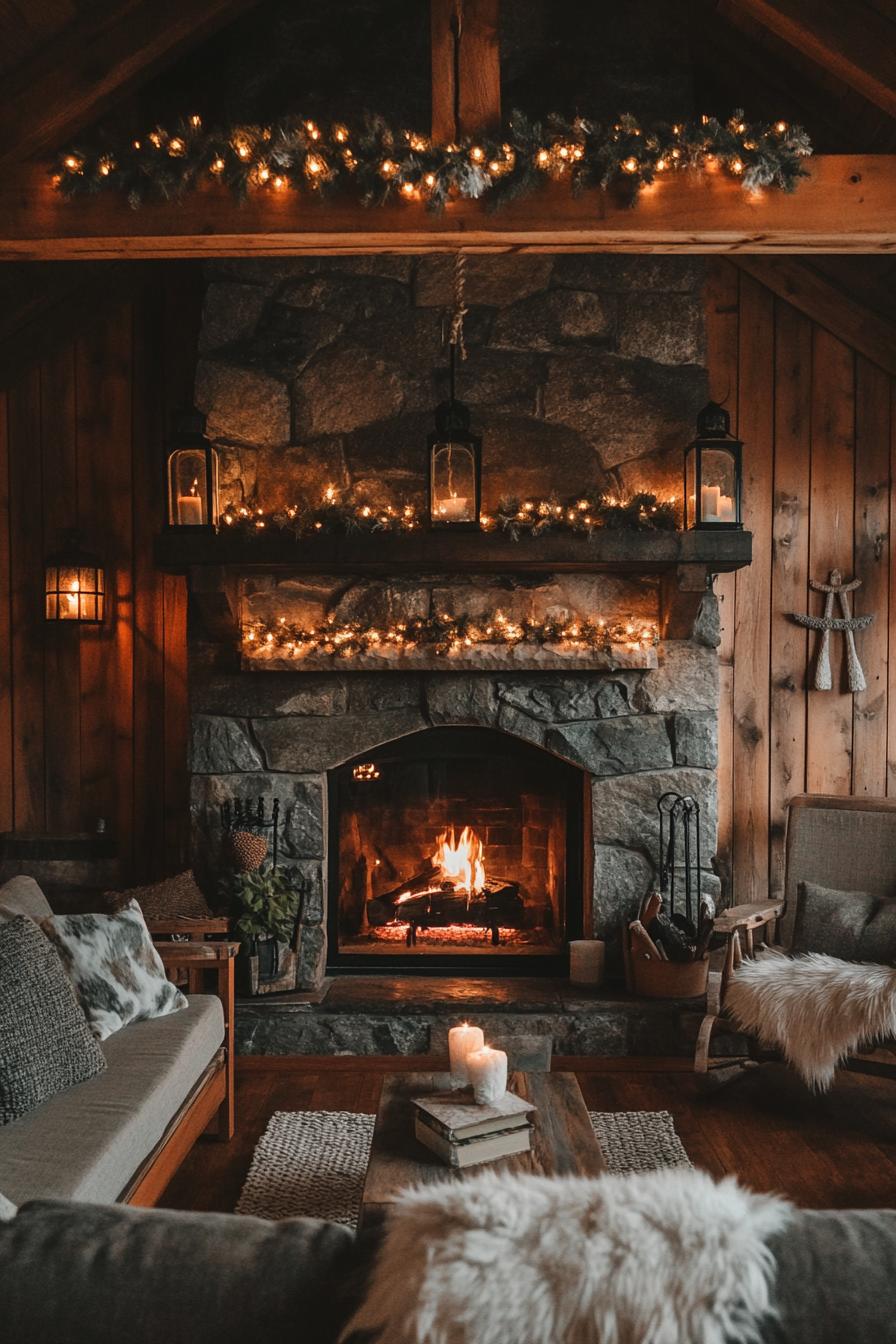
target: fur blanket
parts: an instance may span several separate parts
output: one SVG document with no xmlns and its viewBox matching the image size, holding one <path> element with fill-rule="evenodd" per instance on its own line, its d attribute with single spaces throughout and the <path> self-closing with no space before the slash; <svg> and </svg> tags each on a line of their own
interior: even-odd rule
<svg viewBox="0 0 896 1344">
<path fill-rule="evenodd" d="M 790 957 L 771 949 L 745 962 L 732 977 L 725 998 L 725 1009 L 742 1029 L 758 1037 L 763 1046 L 779 1049 L 811 1088 L 823 1092 L 831 1087 L 837 1065 L 859 1048 L 896 1035 L 896 969 L 881 965 L 846 962 L 824 954 L 811 953 Z"/>
<path fill-rule="evenodd" d="M 342 1338 L 345 1342 L 356 1331 L 369 1331 L 380 1344 L 664 1344 L 744 1344 L 758 1339 L 760 1322 L 770 1312 L 774 1262 L 765 1242 L 792 1217 L 791 1206 L 776 1198 L 751 1194 L 730 1177 L 718 1183 L 699 1171 L 668 1170 L 625 1176 L 608 1175 L 597 1179 L 549 1178 L 488 1172 L 464 1180 L 407 1192 L 391 1217 L 366 1298 Z"/>
</svg>

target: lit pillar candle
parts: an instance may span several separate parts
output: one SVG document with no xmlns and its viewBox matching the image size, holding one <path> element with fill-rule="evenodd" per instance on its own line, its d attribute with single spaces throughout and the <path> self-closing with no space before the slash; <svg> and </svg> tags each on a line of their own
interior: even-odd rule
<svg viewBox="0 0 896 1344">
<path fill-rule="evenodd" d="M 466 1062 L 469 1053 L 483 1049 L 485 1037 L 481 1028 L 465 1023 L 460 1026 L 452 1028 L 448 1034 L 449 1055 L 452 1087 L 459 1088 L 466 1086 L 470 1080 Z"/>
<path fill-rule="evenodd" d="M 728 522 L 734 521 L 734 514 L 733 497 L 721 494 L 719 502 L 719 521 Z"/>
<path fill-rule="evenodd" d="M 178 497 L 177 505 L 178 511 L 178 521 L 180 525 L 203 525 L 203 502 L 199 494 L 186 494 Z"/>
<path fill-rule="evenodd" d="M 702 521 L 718 521 L 721 491 L 720 487 L 710 486 L 703 486 L 701 492 L 701 507 Z"/>
<path fill-rule="evenodd" d="M 600 940 L 574 940 L 569 943 L 570 963 L 570 980 L 572 984 L 599 986 L 603 979 L 605 956 L 605 943 Z"/>
<path fill-rule="evenodd" d="M 440 516 L 450 521 L 466 521 L 468 517 L 468 501 L 467 497 L 453 495 L 442 500 L 437 508 Z"/>
<path fill-rule="evenodd" d="M 466 1064 L 473 1090 L 474 1101 L 481 1105 L 494 1103 L 505 1095 L 507 1088 L 508 1063 L 507 1053 L 485 1046 L 480 1049 L 472 1051 L 466 1058 Z"/>
</svg>

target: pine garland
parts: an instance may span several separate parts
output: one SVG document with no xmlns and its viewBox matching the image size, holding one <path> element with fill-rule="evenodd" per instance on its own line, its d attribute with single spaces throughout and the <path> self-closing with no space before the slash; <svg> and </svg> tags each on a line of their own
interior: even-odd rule
<svg viewBox="0 0 896 1344">
<path fill-rule="evenodd" d="M 249 623 L 243 629 L 243 644 L 248 650 L 275 651 L 297 659 L 315 653 L 344 659 L 391 650 L 404 654 L 419 646 L 430 647 L 437 656 L 446 657 L 480 645 L 556 645 L 609 653 L 620 644 L 632 649 L 653 648 L 660 640 L 656 626 L 633 619 L 608 623 L 601 619 L 574 617 L 555 619 L 515 621 L 498 611 L 492 621 L 483 624 L 482 618 L 438 616 L 415 618 L 386 627 L 376 627 L 357 622 L 339 624 L 332 620 L 311 628 L 285 620 Z"/>
<path fill-rule="evenodd" d="M 503 499 L 493 515 L 482 515 L 481 524 L 483 532 L 502 531 L 515 541 L 525 536 L 537 538 L 550 533 L 590 537 L 602 529 L 637 531 L 674 531 L 678 525 L 673 501 L 661 502 L 651 493 L 641 492 L 624 501 L 607 495 L 589 496 L 579 494 L 564 502 L 554 497 L 543 499 Z M 405 534 L 423 529 L 424 523 L 413 505 L 376 505 L 354 495 L 344 500 L 333 486 L 329 486 L 320 505 L 301 507 L 297 505 L 270 513 L 252 503 L 226 505 L 220 520 L 223 528 L 250 538 L 275 534 L 300 542 L 312 536 L 387 533 Z"/>
<path fill-rule="evenodd" d="M 534 192 L 546 178 L 567 182 L 575 195 L 590 187 L 621 185 L 633 204 L 640 190 L 664 175 L 680 172 L 703 173 L 719 169 L 737 178 L 747 192 L 774 186 L 790 193 L 806 173 L 802 160 L 813 152 L 805 130 L 785 122 L 749 123 L 739 109 L 724 123 L 713 117 L 643 127 L 633 115 L 623 114 L 611 125 L 551 116 L 543 124 L 515 111 L 501 140 L 486 136 L 435 146 L 428 137 L 411 131 L 396 132 L 381 116 L 367 116 L 355 131 L 340 122 L 323 129 L 311 120 L 291 116 L 267 125 L 234 125 L 206 130 L 199 115 L 184 119 L 171 131 L 161 126 L 128 143 L 108 139 L 75 145 L 60 155 L 52 170 L 54 183 L 65 198 L 80 198 L 105 192 L 123 194 L 133 208 L 154 200 L 180 201 L 209 181 L 222 181 L 240 201 L 253 192 L 300 192 L 318 197 L 352 195 L 365 206 L 381 205 L 392 199 L 423 202 L 437 212 L 452 200 L 488 198 L 493 207 Z"/>
</svg>

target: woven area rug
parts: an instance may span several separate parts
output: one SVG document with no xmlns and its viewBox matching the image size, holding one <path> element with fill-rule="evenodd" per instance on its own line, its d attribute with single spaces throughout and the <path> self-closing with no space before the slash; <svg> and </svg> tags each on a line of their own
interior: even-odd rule
<svg viewBox="0 0 896 1344">
<path fill-rule="evenodd" d="M 375 1121 L 375 1116 L 342 1111 L 280 1112 L 274 1113 L 254 1152 L 251 1165 L 235 1212 L 274 1220 L 299 1216 L 322 1218 L 355 1228 Z M 589 1112 L 610 1173 L 642 1172 L 664 1167 L 691 1166 L 668 1111 L 649 1112 Z"/>
</svg>

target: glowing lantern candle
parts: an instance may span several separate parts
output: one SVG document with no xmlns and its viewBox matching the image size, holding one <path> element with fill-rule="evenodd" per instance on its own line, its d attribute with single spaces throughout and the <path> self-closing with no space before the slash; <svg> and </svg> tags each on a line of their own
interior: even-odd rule
<svg viewBox="0 0 896 1344">
<path fill-rule="evenodd" d="M 449 1030 L 448 1037 L 449 1054 L 452 1088 L 461 1088 L 467 1086 L 470 1081 L 467 1065 L 467 1059 L 470 1053 L 482 1050 L 484 1046 L 484 1034 L 480 1028 L 465 1023 Z"/>
</svg>

